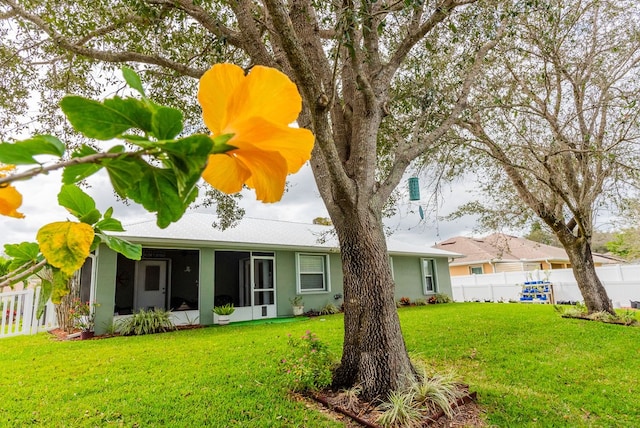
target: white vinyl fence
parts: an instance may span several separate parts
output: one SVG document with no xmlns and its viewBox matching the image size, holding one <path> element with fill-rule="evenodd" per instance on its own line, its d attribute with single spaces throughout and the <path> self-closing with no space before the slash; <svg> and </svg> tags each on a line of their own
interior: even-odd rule
<svg viewBox="0 0 640 428">
<path fill-rule="evenodd" d="M 49 301 L 45 307 L 44 315 L 38 319 L 36 314 L 40 295 L 40 286 L 34 289 L 30 289 L 0 293 L 0 338 L 19 335 L 32 334 L 54 327 L 56 322 L 55 313 L 53 306 Z"/>
<path fill-rule="evenodd" d="M 553 284 L 553 291 L 556 302 L 567 301 L 583 301 L 571 268 L 545 271 L 513 272 L 460 276 L 451 276 L 454 301 L 519 301 L 523 282 L 547 280 Z M 598 267 L 596 271 L 615 307 L 629 307 L 631 301 L 640 301 L 640 265 L 614 265 L 616 266 Z"/>
</svg>

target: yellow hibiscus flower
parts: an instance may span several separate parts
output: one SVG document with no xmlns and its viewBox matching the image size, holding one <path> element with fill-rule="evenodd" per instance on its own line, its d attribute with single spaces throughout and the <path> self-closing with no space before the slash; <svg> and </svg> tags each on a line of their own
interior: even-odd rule
<svg viewBox="0 0 640 428">
<path fill-rule="evenodd" d="M 239 192 L 244 184 L 256 190 L 257 199 L 266 202 L 276 202 L 282 198 L 287 174 L 297 172 L 310 157 L 314 142 L 314 136 L 309 130 L 289 127 L 297 118 L 301 110 L 302 101 L 295 84 L 284 74 L 272 68 L 255 65 L 246 77 L 242 68 L 233 64 L 216 64 L 202 76 L 197 97 L 202 107 L 204 122 L 214 136 L 234 134 L 227 143 L 236 148 L 223 154 L 211 154 L 202 177 L 212 186 L 226 193 Z"/>
<path fill-rule="evenodd" d="M 16 210 L 22 205 L 22 195 L 12 186 L 8 184 L 0 184 L 0 215 L 3 215 L 18 218 L 24 218 L 24 215 Z M 8 174 L 3 173 L 14 169 L 14 165 L 0 165 L 0 178 L 5 176 Z"/>
</svg>

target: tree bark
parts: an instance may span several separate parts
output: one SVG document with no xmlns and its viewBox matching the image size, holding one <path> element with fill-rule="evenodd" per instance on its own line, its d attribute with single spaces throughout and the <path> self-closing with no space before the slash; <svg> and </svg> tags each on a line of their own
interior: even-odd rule
<svg viewBox="0 0 640 428">
<path fill-rule="evenodd" d="M 600 312 L 607 312 L 615 315 L 614 309 L 606 291 L 596 273 L 590 244 L 587 239 L 575 238 L 568 242 L 563 242 L 564 247 L 572 264 L 572 269 L 586 306 L 589 313 Z"/>
<path fill-rule="evenodd" d="M 380 217 L 367 212 L 354 209 L 354 212 L 338 217 L 334 217 L 337 222 L 336 229 L 341 245 L 341 254 L 344 278 L 344 304 L 345 308 L 343 353 L 341 363 L 334 376 L 334 387 L 350 387 L 358 384 L 362 389 L 361 397 L 366 400 L 385 399 L 389 392 L 406 386 L 414 377 L 414 371 L 408 356 L 402 334 L 394 296 L 394 285 L 390 270 L 385 238 Z"/>
</svg>

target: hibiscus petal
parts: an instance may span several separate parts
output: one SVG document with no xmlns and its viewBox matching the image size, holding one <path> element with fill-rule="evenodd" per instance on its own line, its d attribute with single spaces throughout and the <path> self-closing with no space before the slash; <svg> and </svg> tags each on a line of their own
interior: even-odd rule
<svg viewBox="0 0 640 428">
<path fill-rule="evenodd" d="M 17 209 L 21 206 L 22 202 L 22 196 L 13 186 L 9 185 L 5 187 L 0 187 L 0 214 L 3 215 L 18 218 L 24 218 L 23 214 L 18 212 Z"/>
<path fill-rule="evenodd" d="M 235 123 L 251 117 L 261 117 L 270 122 L 283 125 L 288 125 L 296 120 L 301 110 L 302 102 L 296 86 L 286 75 L 275 69 L 261 66 L 254 66 L 229 103 L 228 118 L 231 125 L 235 130 Z"/>
<path fill-rule="evenodd" d="M 287 173 L 287 164 L 285 159 L 277 152 L 272 152 L 257 150 L 247 150 L 237 152 L 243 163 L 251 170 L 251 176 L 246 182 L 247 186 L 256 190 L 256 198 L 266 203 L 279 201 L 282 197 L 284 191 Z"/>
<path fill-rule="evenodd" d="M 198 99 L 202 108 L 204 121 L 209 130 L 215 135 L 220 135 L 226 126 L 229 120 L 227 115 L 229 102 L 233 94 L 241 85 L 245 79 L 243 70 L 239 66 L 232 64 L 224 63 L 222 64 L 216 64 L 203 74 L 200 80 L 198 94 Z"/>
<path fill-rule="evenodd" d="M 294 128 L 275 124 L 267 121 L 259 117 L 252 117 L 246 121 L 236 124 L 237 135 L 228 143 L 239 148 L 239 154 L 246 150 L 252 150 L 252 147 L 259 150 L 278 152 L 286 160 L 288 173 L 294 173 L 298 171 L 310 157 L 314 142 L 314 136 L 309 130 L 301 128 Z"/>
<path fill-rule="evenodd" d="M 208 161 L 207 166 L 202 175 L 203 179 L 216 189 L 228 194 L 239 192 L 251 174 L 247 166 L 238 158 L 231 153 L 221 154 L 210 155 Z"/>
</svg>

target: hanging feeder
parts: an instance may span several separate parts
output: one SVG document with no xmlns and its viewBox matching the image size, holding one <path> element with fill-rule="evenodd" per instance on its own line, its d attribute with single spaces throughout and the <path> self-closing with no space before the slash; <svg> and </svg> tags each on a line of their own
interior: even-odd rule
<svg viewBox="0 0 640 428">
<path fill-rule="evenodd" d="M 420 200 L 420 196 L 419 181 L 417 177 L 412 177 L 408 179 L 409 183 L 409 200 L 412 201 L 416 201 Z"/>
</svg>

